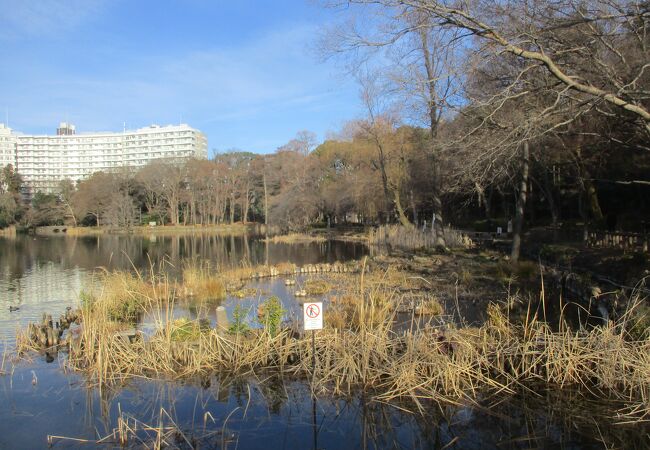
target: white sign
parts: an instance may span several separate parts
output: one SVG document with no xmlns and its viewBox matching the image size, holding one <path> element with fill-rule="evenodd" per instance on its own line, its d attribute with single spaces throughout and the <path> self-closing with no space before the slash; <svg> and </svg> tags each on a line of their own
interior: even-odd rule
<svg viewBox="0 0 650 450">
<path fill-rule="evenodd" d="M 322 302 L 317 302 L 309 303 L 307 302 L 303 304 L 303 313 L 304 329 L 305 331 L 312 330 L 318 330 L 323 328 L 323 315 Z"/>
</svg>

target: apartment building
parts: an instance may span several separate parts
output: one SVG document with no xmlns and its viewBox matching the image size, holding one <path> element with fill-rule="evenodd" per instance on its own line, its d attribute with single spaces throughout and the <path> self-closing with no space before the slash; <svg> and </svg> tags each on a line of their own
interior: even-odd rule
<svg viewBox="0 0 650 450">
<path fill-rule="evenodd" d="M 0 140 L 7 135 L 8 149 L 14 142 L 14 153 L 7 151 L 7 159 L 1 159 L 3 166 L 9 163 L 13 164 L 21 175 L 30 192 L 56 192 L 60 180 L 67 179 L 78 182 L 99 171 L 112 171 L 124 167 L 138 168 L 155 159 L 207 158 L 207 140 L 201 132 L 185 124 L 162 126 L 155 125 L 131 131 L 115 132 L 81 133 L 77 135 L 75 125 L 63 122 L 58 126 L 56 135 L 27 135 L 15 133 L 7 128 L 0 128 Z M 0 149 L 0 159 L 4 155 Z M 2 131 L 9 130 L 8 134 Z"/>
<path fill-rule="evenodd" d="M 12 130 L 4 125 L 5 124 L 0 123 L 0 170 L 6 166 L 10 164 L 15 166 L 16 162 L 16 144 L 14 136 L 12 134 Z"/>
</svg>

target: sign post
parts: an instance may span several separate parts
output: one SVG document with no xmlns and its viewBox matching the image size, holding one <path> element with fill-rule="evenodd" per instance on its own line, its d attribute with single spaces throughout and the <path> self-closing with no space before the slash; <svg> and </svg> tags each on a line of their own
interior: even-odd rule
<svg viewBox="0 0 650 450">
<path fill-rule="evenodd" d="M 312 386 L 315 377 L 316 365 L 315 332 L 315 331 L 323 328 L 323 313 L 322 302 L 315 302 L 307 303 L 307 302 L 303 304 L 303 316 L 304 330 L 307 331 L 312 330 L 312 364 L 313 368 L 312 373 Z M 314 450 L 317 450 L 317 438 L 316 413 L 316 398 L 312 387 L 312 411 L 314 443 Z"/>
<path fill-rule="evenodd" d="M 315 331 L 323 328 L 322 302 L 317 302 L 307 303 L 307 302 L 303 304 L 303 314 L 304 330 L 307 331 L 312 330 L 312 352 L 313 374 L 315 374 L 316 365 L 315 342 Z"/>
</svg>

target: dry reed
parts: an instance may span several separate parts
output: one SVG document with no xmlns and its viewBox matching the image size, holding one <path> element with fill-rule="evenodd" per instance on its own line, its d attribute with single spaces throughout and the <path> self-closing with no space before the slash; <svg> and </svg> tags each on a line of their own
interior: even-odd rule
<svg viewBox="0 0 650 450">
<path fill-rule="evenodd" d="M 401 296 L 391 285 L 361 276 L 356 287 L 340 295 L 325 314 L 327 327 L 316 335 L 317 366 L 312 368 L 312 347 L 309 339 L 297 337 L 291 329 L 281 329 L 277 334 L 253 330 L 246 333 L 222 334 L 215 329 L 193 328 L 187 339 L 178 339 L 178 322 L 172 321 L 175 295 L 169 284 L 162 281 L 144 286 L 124 274 L 106 275 L 113 286 L 106 287 L 82 311 L 83 330 L 79 339 L 70 349 L 68 364 L 74 369 L 86 371 L 96 383 L 114 383 L 130 377 L 166 378 L 176 379 L 222 371 L 244 375 L 270 369 L 312 379 L 314 390 L 346 395 L 359 388 L 372 390 L 382 402 L 406 397 L 417 404 L 426 399 L 456 403 L 504 393 L 512 393 L 539 385 L 560 389 L 567 387 L 584 389 L 584 393 L 600 395 L 622 402 L 626 406 L 620 412 L 619 421 L 650 420 L 650 339 L 635 339 L 629 334 L 627 320 L 587 330 L 571 330 L 562 326 L 558 332 L 532 314 L 523 324 L 512 324 L 498 306 L 489 307 L 489 319 L 481 328 L 423 327 L 396 334 L 392 326 Z M 142 309 L 155 318 L 157 331 L 149 338 L 126 338 L 109 312 L 119 300 L 116 294 L 121 289 L 121 298 L 137 298 Z"/>
<path fill-rule="evenodd" d="M 226 289 L 223 282 L 211 267 L 208 262 L 198 264 L 194 263 L 185 264 L 183 271 L 183 293 L 187 296 L 192 297 L 199 301 L 222 300 L 226 297 Z"/>
<path fill-rule="evenodd" d="M 379 246 L 385 246 L 389 245 L 393 248 L 410 251 L 435 248 L 437 246 L 436 239 L 436 235 L 431 231 L 422 230 L 414 226 L 409 227 L 398 225 L 383 225 L 371 230 L 368 237 L 368 241 L 370 245 Z M 446 246 L 450 248 L 471 248 L 474 244 L 471 239 L 457 230 L 445 227 L 443 231 Z"/>
</svg>

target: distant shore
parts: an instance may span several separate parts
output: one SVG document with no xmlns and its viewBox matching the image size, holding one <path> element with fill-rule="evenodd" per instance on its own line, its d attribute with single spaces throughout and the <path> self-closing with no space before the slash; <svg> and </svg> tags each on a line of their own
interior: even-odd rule
<svg viewBox="0 0 650 450">
<path fill-rule="evenodd" d="M 125 234 L 148 235 L 155 234 L 159 235 L 170 234 L 209 233 L 235 234 L 256 233 L 264 234 L 265 230 L 264 224 L 250 223 L 236 223 L 232 224 L 206 225 L 194 225 L 136 226 L 127 228 L 106 226 L 96 227 L 46 226 L 48 227 L 37 227 L 34 234 L 51 236 L 56 235 L 81 236 L 87 236 L 107 234 Z"/>
</svg>

